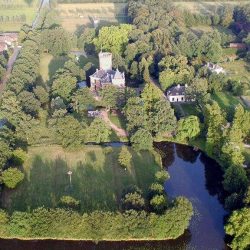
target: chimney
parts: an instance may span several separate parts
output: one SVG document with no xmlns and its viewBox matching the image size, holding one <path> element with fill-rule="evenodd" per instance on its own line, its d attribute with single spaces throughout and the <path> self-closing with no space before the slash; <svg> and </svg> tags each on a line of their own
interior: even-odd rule
<svg viewBox="0 0 250 250">
<path fill-rule="evenodd" d="M 178 84 L 177 86 L 178 90 L 180 88 L 180 84 Z"/>
</svg>

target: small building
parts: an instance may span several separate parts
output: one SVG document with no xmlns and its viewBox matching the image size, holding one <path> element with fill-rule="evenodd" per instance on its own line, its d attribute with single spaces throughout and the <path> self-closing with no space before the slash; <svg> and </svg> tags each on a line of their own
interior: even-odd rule
<svg viewBox="0 0 250 250">
<path fill-rule="evenodd" d="M 222 73 L 224 74 L 225 72 L 225 70 L 220 66 L 219 65 L 208 62 L 206 65 L 207 68 L 213 73 L 219 74 Z"/>
<path fill-rule="evenodd" d="M 247 45 L 244 43 L 230 43 L 229 46 L 230 48 L 245 49 L 247 48 Z"/>
<path fill-rule="evenodd" d="M 3 52 L 8 50 L 8 47 L 6 43 L 2 42 L 0 42 L 0 54 L 4 53 Z"/>
<path fill-rule="evenodd" d="M 88 111 L 88 117 L 95 118 L 96 117 L 100 117 L 101 115 L 101 111 L 97 110 L 93 110 L 95 111 Z"/>
<path fill-rule="evenodd" d="M 10 48 L 14 48 L 18 43 L 18 33 L 0 33 L 0 53 L 4 53 L 3 52 L 8 50 Z"/>
<path fill-rule="evenodd" d="M 171 103 L 180 102 L 186 102 L 186 89 L 187 85 L 182 85 L 182 87 L 179 83 L 177 86 L 174 86 L 168 89 L 166 94 L 168 99 Z"/>
<path fill-rule="evenodd" d="M 79 89 L 86 88 L 87 86 L 87 82 L 85 81 L 80 81 L 82 82 L 78 82 L 77 85 Z"/>
<path fill-rule="evenodd" d="M 118 68 L 115 70 L 112 69 L 112 53 L 104 52 L 100 52 L 99 55 L 99 69 L 96 69 L 96 72 L 90 76 L 90 80 L 91 88 L 96 90 L 106 86 L 109 85 L 113 85 L 119 87 L 125 87 L 125 74 L 124 72 L 120 72 Z"/>
</svg>

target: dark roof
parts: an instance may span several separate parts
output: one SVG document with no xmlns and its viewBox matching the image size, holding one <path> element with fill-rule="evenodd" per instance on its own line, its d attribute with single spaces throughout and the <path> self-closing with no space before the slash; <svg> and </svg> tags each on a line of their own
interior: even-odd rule
<svg viewBox="0 0 250 250">
<path fill-rule="evenodd" d="M 174 86 L 168 89 L 167 92 L 167 96 L 174 96 L 181 95 L 185 95 L 185 91 L 186 87 L 184 86 L 183 86 L 177 85 L 179 86 Z"/>
</svg>

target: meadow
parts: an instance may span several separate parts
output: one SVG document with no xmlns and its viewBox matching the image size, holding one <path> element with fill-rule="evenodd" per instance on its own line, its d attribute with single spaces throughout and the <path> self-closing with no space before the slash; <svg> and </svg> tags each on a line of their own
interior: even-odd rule
<svg viewBox="0 0 250 250">
<path fill-rule="evenodd" d="M 119 165 L 118 160 L 118 156 L 121 148 L 117 147 L 85 146 L 79 150 L 73 152 L 64 150 L 61 146 L 52 146 L 46 146 L 32 147 L 28 148 L 27 158 L 23 166 L 25 174 L 25 180 L 14 190 L 5 189 L 2 196 L 2 203 L 9 212 L 16 210 L 23 211 L 29 211 L 34 208 L 43 206 L 47 208 L 52 208 L 57 206 L 61 197 L 65 195 L 69 195 L 79 200 L 81 204 L 81 212 L 88 212 L 96 210 L 113 211 L 117 210 L 122 192 L 124 188 L 131 184 L 136 184 L 145 192 L 154 180 L 154 173 L 159 170 L 161 165 L 161 160 L 159 155 L 148 151 L 136 152 L 129 147 L 132 157 L 131 164 L 126 170 Z M 72 172 L 72 185 L 70 185 L 69 177 L 67 173 L 70 169 Z"/>
<path fill-rule="evenodd" d="M 35 0 L 31 1 L 31 4 L 28 4 L 25 0 L 21 0 L 9 1 L 0 0 L 0 15 L 4 20 L 0 22 L 0 31 L 19 31 L 22 25 L 26 23 L 30 25 L 31 25 L 33 21 L 35 18 L 37 11 L 38 10 L 40 1 L 39 0 Z"/>
</svg>

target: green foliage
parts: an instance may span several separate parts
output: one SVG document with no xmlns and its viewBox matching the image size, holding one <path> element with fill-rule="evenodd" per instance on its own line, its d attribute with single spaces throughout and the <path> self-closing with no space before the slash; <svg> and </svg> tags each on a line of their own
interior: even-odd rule
<svg viewBox="0 0 250 250">
<path fill-rule="evenodd" d="M 69 32 L 65 31 L 62 27 L 58 26 L 57 27 L 49 29 L 44 29 L 41 33 L 41 43 L 44 50 L 46 50 L 54 56 L 66 54 L 70 51 L 70 49 L 74 47 L 76 43 L 75 39 Z"/>
<path fill-rule="evenodd" d="M 64 207 L 65 208 L 78 209 L 80 205 L 80 201 L 70 196 L 62 196 L 60 199 L 60 206 Z"/>
<path fill-rule="evenodd" d="M 99 143 L 104 142 L 108 142 L 112 131 L 111 132 L 111 128 L 100 118 L 95 118 L 86 131 L 86 141 L 91 142 Z"/>
<path fill-rule="evenodd" d="M 7 170 L 3 171 L 1 179 L 6 186 L 11 189 L 13 189 L 24 179 L 24 175 L 21 171 L 16 168 L 8 168 Z"/>
<path fill-rule="evenodd" d="M 164 193 L 164 186 L 162 184 L 158 183 L 153 183 L 152 185 L 151 183 L 150 190 L 153 195 L 159 194 L 157 195 L 160 195 Z"/>
<path fill-rule="evenodd" d="M 84 127 L 86 127 L 86 125 L 81 123 L 72 116 L 68 115 L 64 116 L 57 119 L 54 119 L 50 120 L 50 126 L 53 130 L 55 134 L 56 138 L 56 139 L 63 147 L 76 148 L 78 147 L 84 142 L 85 138 L 85 131 Z"/>
<path fill-rule="evenodd" d="M 103 50 L 113 52 L 111 53 L 123 54 L 124 51 L 128 43 L 129 32 L 132 30 L 132 26 L 129 24 L 120 24 L 119 26 L 115 26 L 105 27 L 101 28 L 99 32 L 98 36 L 99 37 L 94 39 L 94 43 L 97 48 L 98 51 Z"/>
<path fill-rule="evenodd" d="M 223 185 L 225 190 L 231 193 L 235 193 L 233 192 L 239 193 L 243 191 L 244 192 L 246 191 L 248 183 L 248 181 L 245 170 L 240 166 L 231 166 L 225 171 Z"/>
<path fill-rule="evenodd" d="M 225 229 L 226 233 L 234 237 L 232 243 L 229 245 L 233 248 L 231 249 L 239 250 L 248 249 L 250 241 L 250 208 L 242 208 L 244 209 L 234 211 L 230 217 L 225 227 Z"/>
<path fill-rule="evenodd" d="M 139 151 L 142 150 L 148 150 L 152 149 L 153 145 L 153 139 L 151 134 L 145 129 L 139 129 L 138 131 L 134 133 L 131 137 L 131 142 L 134 149 Z"/>
<path fill-rule="evenodd" d="M 14 165 L 17 166 L 21 166 L 27 158 L 27 155 L 25 151 L 20 148 L 15 149 L 12 153 L 12 156 L 11 160 Z"/>
<path fill-rule="evenodd" d="M 129 167 L 132 156 L 127 147 L 125 146 L 124 145 L 121 149 L 121 151 L 120 151 L 118 160 L 122 167 L 127 168 L 125 167 Z"/>
<path fill-rule="evenodd" d="M 57 95 L 61 97 L 67 101 L 69 101 L 73 92 L 76 88 L 77 79 L 69 73 L 65 72 L 62 74 L 61 74 L 53 81 L 52 86 L 52 92 L 54 96 L 58 96 Z"/>
<path fill-rule="evenodd" d="M 120 89 L 113 85 L 111 85 L 104 87 L 101 91 L 101 95 L 102 101 L 104 105 L 107 109 L 117 109 L 123 107 L 125 103 L 125 93 L 123 89 Z"/>
<path fill-rule="evenodd" d="M 153 209 L 156 213 L 163 213 L 167 207 L 168 203 L 167 202 L 166 196 L 164 195 L 156 195 L 150 200 L 150 204 Z"/>
<path fill-rule="evenodd" d="M 10 159 L 11 155 L 11 150 L 8 144 L 5 142 L 1 140 L 0 141 L 0 169 L 4 169 L 3 168 L 6 164 L 7 160 Z"/>
<path fill-rule="evenodd" d="M 134 193 L 130 193 L 126 194 L 124 198 L 121 200 L 122 208 L 125 210 L 131 210 L 131 209 L 139 211 L 139 210 L 143 210 L 145 206 L 145 201 L 141 194 L 140 194 L 136 192 Z"/>
<path fill-rule="evenodd" d="M 164 184 L 170 177 L 169 173 L 165 170 L 161 170 L 161 171 L 156 172 L 155 176 L 157 181 L 162 184 Z"/>
<path fill-rule="evenodd" d="M 37 115 L 40 108 L 40 103 L 35 97 L 34 93 L 26 91 L 22 91 L 18 96 L 18 100 L 19 100 L 22 107 L 24 111 L 28 114 L 35 116 Z"/>
</svg>

